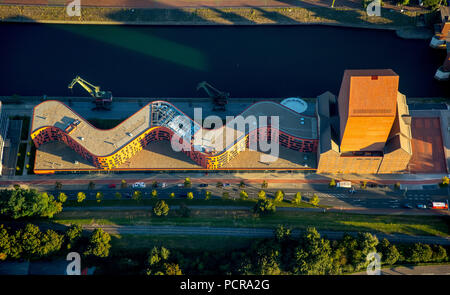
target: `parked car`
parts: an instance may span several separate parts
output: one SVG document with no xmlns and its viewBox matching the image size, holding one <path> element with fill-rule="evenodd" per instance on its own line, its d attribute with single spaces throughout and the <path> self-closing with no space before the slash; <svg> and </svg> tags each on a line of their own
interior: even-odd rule
<svg viewBox="0 0 450 295">
<path fill-rule="evenodd" d="M 109 186 L 107 187 L 112 188 L 116 188 L 116 185 L 114 184 L 109 184 Z"/>
<path fill-rule="evenodd" d="M 133 184 L 133 188 L 144 188 L 146 187 L 144 182 L 137 182 Z"/>
<path fill-rule="evenodd" d="M 223 186 L 226 187 L 231 185 L 228 183 L 224 183 Z"/>
<path fill-rule="evenodd" d="M 161 185 L 162 188 L 166 188 L 167 186 L 167 184 L 163 182 Z"/>
<path fill-rule="evenodd" d="M 185 185 L 181 183 L 176 185 L 179 187 L 183 187 Z"/>
<path fill-rule="evenodd" d="M 413 207 L 411 204 L 407 203 L 403 205 L 403 207 L 408 209 L 412 209 Z"/>
<path fill-rule="evenodd" d="M 198 186 L 203 187 L 208 187 L 208 184 L 204 183 L 202 183 Z"/>
<path fill-rule="evenodd" d="M 417 208 L 421 209 L 425 209 L 428 207 L 424 204 L 419 204 L 418 203 Z"/>
</svg>

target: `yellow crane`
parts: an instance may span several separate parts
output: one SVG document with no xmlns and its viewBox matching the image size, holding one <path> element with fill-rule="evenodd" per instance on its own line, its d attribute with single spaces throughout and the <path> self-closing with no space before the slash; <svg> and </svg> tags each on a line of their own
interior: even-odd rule
<svg viewBox="0 0 450 295">
<path fill-rule="evenodd" d="M 94 103 L 96 104 L 96 108 L 101 109 L 105 109 L 109 110 L 112 102 L 112 95 L 111 91 L 101 91 L 99 86 L 94 85 L 83 79 L 79 76 L 76 76 L 68 86 L 68 88 L 72 90 L 74 85 L 78 83 L 81 86 L 94 98 Z"/>
</svg>

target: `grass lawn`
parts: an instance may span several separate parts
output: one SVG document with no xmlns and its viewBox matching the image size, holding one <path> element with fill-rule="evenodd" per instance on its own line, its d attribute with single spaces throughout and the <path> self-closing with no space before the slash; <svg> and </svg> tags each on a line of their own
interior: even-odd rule
<svg viewBox="0 0 450 295">
<path fill-rule="evenodd" d="M 379 215 L 367 215 L 343 213 L 328 213 L 279 211 L 269 216 L 260 217 L 253 215 L 250 210 L 193 210 L 190 217 L 184 218 L 177 215 L 175 210 L 169 212 L 169 216 L 161 218 L 153 217 L 150 210 L 90 211 L 69 211 L 58 214 L 52 221 L 64 224 L 71 224 L 76 223 L 80 224 L 129 225 L 161 225 L 196 226 L 273 228 L 280 224 L 286 224 L 295 229 L 305 229 L 312 226 L 320 230 L 345 231 L 369 231 L 387 233 L 398 233 L 412 235 L 426 235 L 449 236 L 448 226 L 449 220 L 439 216 L 401 216 Z"/>
<path fill-rule="evenodd" d="M 111 237 L 111 243 L 113 251 L 120 250 L 127 250 L 138 251 L 142 249 L 146 251 L 155 246 L 163 246 L 169 249 L 192 250 L 219 250 L 224 251 L 248 247 L 256 238 L 236 237 L 197 236 L 192 235 L 186 236 L 171 236 L 133 235 L 119 235 L 113 234 Z"/>
<path fill-rule="evenodd" d="M 25 143 L 20 143 L 18 153 L 17 164 L 16 168 L 15 175 L 22 175 L 22 174 L 24 167 L 25 160 L 26 154 L 27 144 Z M 17 171 L 17 166 L 20 169 L 18 170 Z"/>
</svg>

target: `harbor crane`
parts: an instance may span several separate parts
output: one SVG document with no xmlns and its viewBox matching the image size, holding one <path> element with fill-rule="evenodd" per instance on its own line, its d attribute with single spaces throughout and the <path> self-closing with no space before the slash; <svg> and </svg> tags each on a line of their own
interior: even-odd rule
<svg viewBox="0 0 450 295">
<path fill-rule="evenodd" d="M 230 94 L 226 92 L 223 92 L 215 88 L 204 80 L 197 85 L 197 90 L 200 90 L 202 87 L 208 95 L 213 101 L 213 106 L 214 104 L 213 110 L 220 110 L 225 111 L 225 105 L 227 104 Z"/>
<path fill-rule="evenodd" d="M 73 86 L 77 83 L 85 89 L 94 99 L 95 106 L 94 110 L 110 110 L 112 101 L 112 95 L 111 91 L 102 91 L 100 90 L 100 86 L 96 86 L 90 83 L 83 79 L 79 76 L 76 76 L 68 86 L 68 88 L 72 90 Z"/>
</svg>

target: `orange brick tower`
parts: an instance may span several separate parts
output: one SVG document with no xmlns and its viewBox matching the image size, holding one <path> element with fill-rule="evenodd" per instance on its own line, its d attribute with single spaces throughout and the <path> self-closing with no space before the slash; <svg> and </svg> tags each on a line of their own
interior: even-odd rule
<svg viewBox="0 0 450 295">
<path fill-rule="evenodd" d="M 389 69 L 381 70 L 345 70 L 338 99 L 338 107 L 340 122 L 340 152 L 363 151 L 382 151 L 385 145 L 396 116 L 397 106 L 397 100 L 399 77 L 396 73 Z"/>
</svg>

